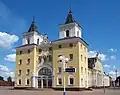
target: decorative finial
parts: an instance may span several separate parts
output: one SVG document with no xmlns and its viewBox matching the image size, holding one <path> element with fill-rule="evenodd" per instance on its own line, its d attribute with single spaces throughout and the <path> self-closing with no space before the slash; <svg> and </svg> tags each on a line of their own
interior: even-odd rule
<svg viewBox="0 0 120 95">
<path fill-rule="evenodd" d="M 72 13 L 71 8 L 71 3 L 70 5 L 70 9 L 69 13 Z"/>
<path fill-rule="evenodd" d="M 35 17 L 33 15 L 33 21 L 31 22 L 35 23 Z"/>
</svg>

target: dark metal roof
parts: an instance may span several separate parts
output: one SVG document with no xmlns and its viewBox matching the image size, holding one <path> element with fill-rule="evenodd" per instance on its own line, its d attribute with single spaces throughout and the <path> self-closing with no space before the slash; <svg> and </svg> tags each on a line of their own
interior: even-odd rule
<svg viewBox="0 0 120 95">
<path fill-rule="evenodd" d="M 72 14 L 72 11 L 70 10 L 65 22 L 65 24 L 71 23 L 75 22 L 74 21 Z"/>
<path fill-rule="evenodd" d="M 93 57 L 95 58 L 88 58 L 88 68 L 93 69 L 95 66 L 96 60 L 97 62 L 97 57 Z"/>
<path fill-rule="evenodd" d="M 34 31 L 38 32 L 37 27 L 35 24 L 35 21 L 33 16 L 33 19 L 32 24 L 31 24 L 29 29 L 28 32 L 34 32 Z"/>
</svg>

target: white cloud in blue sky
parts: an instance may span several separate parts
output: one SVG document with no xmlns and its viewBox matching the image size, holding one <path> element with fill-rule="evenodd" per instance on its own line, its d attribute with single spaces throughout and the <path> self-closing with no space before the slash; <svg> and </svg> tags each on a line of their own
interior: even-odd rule
<svg viewBox="0 0 120 95">
<path fill-rule="evenodd" d="M 19 37 L 15 35 L 11 35 L 7 33 L 3 32 L 0 32 L 0 48 L 9 48 L 13 46 L 11 45 L 15 45 L 13 44 L 19 40 Z"/>
<path fill-rule="evenodd" d="M 109 52 L 117 52 L 117 49 L 110 48 L 108 51 Z"/>
<path fill-rule="evenodd" d="M 103 61 L 104 61 L 108 60 L 106 54 L 100 53 L 98 56 L 98 58 L 102 60 Z M 97 55 L 97 51 L 95 50 L 91 51 L 89 51 L 88 54 L 89 57 L 95 57 Z"/>
<path fill-rule="evenodd" d="M 5 79 L 9 76 L 13 77 L 14 79 L 14 69 L 16 68 L 13 68 L 15 64 L 12 63 L 15 63 L 16 56 L 15 52 L 17 51 L 14 49 L 20 38 L 18 35 L 19 35 L 19 33 L 22 35 L 21 31 L 22 32 L 26 29 L 27 23 L 26 25 L 26 20 L 20 16 L 19 16 L 12 11 L 1 1 L 0 2 L 0 54 L 1 58 L 0 61 L 1 59 L 0 66 L 0 75 L 5 77 Z"/>
<path fill-rule="evenodd" d="M 11 62 L 15 62 L 16 60 L 16 54 L 8 54 L 10 55 L 5 55 L 7 56 L 3 59 Z"/>
</svg>

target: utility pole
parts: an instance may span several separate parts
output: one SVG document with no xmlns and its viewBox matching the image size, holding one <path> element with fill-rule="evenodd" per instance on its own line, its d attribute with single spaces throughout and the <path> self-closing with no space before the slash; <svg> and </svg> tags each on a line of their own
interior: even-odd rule
<svg viewBox="0 0 120 95">
<path fill-rule="evenodd" d="M 117 78 L 117 69 L 115 70 L 116 74 L 116 80 Z"/>
<path fill-rule="evenodd" d="M 116 74 L 116 83 L 117 81 L 117 69 L 115 70 Z"/>
</svg>

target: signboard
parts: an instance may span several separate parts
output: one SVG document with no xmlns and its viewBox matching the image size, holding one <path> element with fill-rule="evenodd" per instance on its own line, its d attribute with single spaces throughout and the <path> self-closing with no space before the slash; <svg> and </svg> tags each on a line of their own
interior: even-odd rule
<svg viewBox="0 0 120 95">
<path fill-rule="evenodd" d="M 65 72 L 75 72 L 75 68 L 67 68 L 66 67 Z"/>
</svg>

